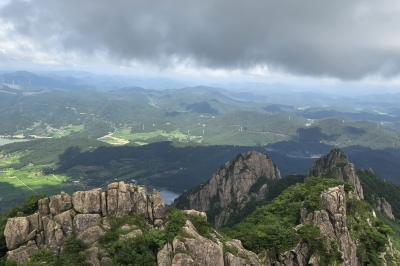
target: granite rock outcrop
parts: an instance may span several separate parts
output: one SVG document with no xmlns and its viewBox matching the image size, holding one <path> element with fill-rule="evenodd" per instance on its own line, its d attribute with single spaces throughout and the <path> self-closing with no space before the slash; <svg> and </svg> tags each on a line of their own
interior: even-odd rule
<svg viewBox="0 0 400 266">
<path fill-rule="evenodd" d="M 357 175 L 353 164 L 349 162 L 347 155 L 339 149 L 335 148 L 336 149 L 331 150 L 329 154 L 323 156 L 316 160 L 309 171 L 308 176 L 321 177 L 325 177 L 332 178 L 343 181 L 348 182 L 354 187 L 354 192 L 360 199 L 364 199 L 363 189 L 358 176 Z"/>
<path fill-rule="evenodd" d="M 158 192 L 154 190 L 152 195 L 147 194 L 147 188 L 122 182 L 108 184 L 108 189 L 107 193 L 99 189 L 95 189 L 87 191 L 80 191 L 73 193 L 72 197 L 63 191 L 58 195 L 42 199 L 38 201 L 38 211 L 30 216 L 13 218 L 8 219 L 4 233 L 8 250 L 7 258 L 14 260 L 19 264 L 27 260 L 28 256 L 37 252 L 41 249 L 48 249 L 53 256 L 60 255 L 61 249 L 66 238 L 74 233 L 77 238 L 88 244 L 92 244 L 104 235 L 107 229 L 105 215 L 110 215 L 116 217 L 127 215 L 133 212 L 145 216 L 149 223 L 153 225 L 162 225 L 162 218 L 165 213 L 165 204 Z"/>
<path fill-rule="evenodd" d="M 233 202 L 235 206 L 243 207 L 249 201 L 251 196 L 255 198 L 263 198 L 258 195 L 267 193 L 268 187 L 266 183 L 266 179 L 281 179 L 279 168 L 271 161 L 267 155 L 252 150 L 247 153 L 238 154 L 233 160 L 226 163 L 213 175 L 211 179 L 196 187 L 187 191 L 175 200 L 172 205 L 181 209 L 192 209 L 203 212 L 207 212 L 211 210 L 219 210 L 219 214 L 215 218 L 214 225 L 218 228 L 225 224 L 230 218 L 234 210 L 229 207 Z"/>
</svg>

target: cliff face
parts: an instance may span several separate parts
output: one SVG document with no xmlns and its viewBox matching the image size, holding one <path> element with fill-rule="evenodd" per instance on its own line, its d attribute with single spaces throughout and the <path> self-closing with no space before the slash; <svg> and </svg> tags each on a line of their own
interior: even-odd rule
<svg viewBox="0 0 400 266">
<path fill-rule="evenodd" d="M 308 176 L 333 178 L 339 180 L 345 181 L 350 183 L 354 188 L 355 193 L 360 199 L 364 199 L 363 190 L 359 179 L 354 168 L 353 164 L 349 162 L 348 157 L 345 153 L 340 150 L 335 148 L 328 154 L 320 158 L 314 162 L 308 174 Z"/>
<path fill-rule="evenodd" d="M 19 264 L 27 260 L 29 255 L 36 253 L 41 249 L 48 249 L 52 255 L 56 256 L 60 254 L 61 248 L 66 238 L 74 233 L 76 234 L 77 238 L 88 244 L 94 243 L 105 234 L 107 226 L 106 215 L 120 217 L 134 212 L 145 216 L 152 225 L 161 225 L 165 211 L 164 202 L 157 191 L 155 189 L 152 195 L 148 195 L 145 187 L 120 182 L 109 184 L 107 194 L 100 189 L 96 189 L 88 191 L 80 191 L 76 192 L 71 196 L 63 192 L 61 194 L 42 199 L 38 201 L 39 208 L 38 212 L 26 217 L 20 217 L 8 219 L 4 233 L 8 250 L 7 258 L 14 260 Z"/>
<path fill-rule="evenodd" d="M 395 219 L 394 214 L 393 216 L 392 206 L 388 203 L 384 197 L 379 198 L 381 197 L 375 196 L 373 194 L 373 205 L 376 210 L 381 212 L 387 216 L 391 219 Z"/>
<path fill-rule="evenodd" d="M 265 183 L 267 179 L 281 179 L 280 172 L 275 164 L 274 165 L 267 155 L 252 150 L 246 154 L 238 154 L 233 160 L 226 163 L 214 174 L 210 180 L 193 189 L 187 191 L 175 200 L 172 205 L 181 209 L 194 209 L 200 211 L 207 212 L 211 210 L 215 210 L 220 214 L 215 217 L 215 226 L 220 227 L 230 218 L 232 209 L 228 205 L 243 206 L 249 200 L 252 193 L 257 198 L 262 198 L 267 191 L 268 187 Z"/>
</svg>

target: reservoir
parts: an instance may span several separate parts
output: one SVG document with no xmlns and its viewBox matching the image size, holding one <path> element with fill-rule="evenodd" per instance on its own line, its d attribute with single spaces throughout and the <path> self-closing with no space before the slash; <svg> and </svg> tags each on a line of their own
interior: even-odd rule
<svg viewBox="0 0 400 266">
<path fill-rule="evenodd" d="M 161 190 L 163 191 L 159 191 L 160 196 L 162 197 L 165 203 L 166 204 L 170 205 L 173 201 L 173 200 L 179 196 L 180 196 L 180 194 L 169 190 Z"/>
<path fill-rule="evenodd" d="M 0 146 L 16 142 L 30 141 L 27 139 L 14 139 L 0 138 Z"/>
</svg>

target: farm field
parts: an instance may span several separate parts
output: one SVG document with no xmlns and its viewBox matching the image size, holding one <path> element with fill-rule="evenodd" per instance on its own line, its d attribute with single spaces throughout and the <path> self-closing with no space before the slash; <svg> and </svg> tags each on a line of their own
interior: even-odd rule
<svg viewBox="0 0 400 266">
<path fill-rule="evenodd" d="M 131 128 L 120 128 L 122 129 L 117 129 L 112 133 L 98 139 L 107 143 L 114 145 L 122 145 L 126 144 L 130 142 L 134 143 L 138 145 L 145 145 L 152 141 L 148 141 L 155 138 L 165 138 L 163 139 L 171 141 L 175 139 L 183 142 L 192 141 L 196 142 L 201 143 L 203 136 L 197 136 L 183 133 L 178 130 L 167 132 L 162 130 L 158 130 L 151 132 L 135 133 L 131 133 Z"/>
<path fill-rule="evenodd" d="M 13 157 L 1 159 L 0 164 L 0 214 L 11 206 L 17 204 L 21 204 L 25 198 L 31 195 L 43 193 L 50 195 L 58 194 L 61 190 L 71 194 L 75 191 L 82 190 L 86 190 L 85 185 L 73 184 L 71 178 L 65 175 L 54 175 L 56 174 L 47 175 L 43 174 L 42 170 L 44 166 L 41 165 L 37 166 L 31 164 L 19 169 L 10 168 L 9 166 L 18 160 L 18 155 Z"/>
</svg>

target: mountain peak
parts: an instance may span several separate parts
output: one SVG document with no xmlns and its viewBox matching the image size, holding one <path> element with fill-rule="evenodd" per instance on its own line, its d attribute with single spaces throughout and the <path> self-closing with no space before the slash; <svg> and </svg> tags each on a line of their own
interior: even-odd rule
<svg viewBox="0 0 400 266">
<path fill-rule="evenodd" d="M 242 153 L 238 154 L 230 161 L 220 167 L 211 179 L 196 187 L 184 193 L 174 201 L 173 206 L 183 209 L 193 209 L 214 214 L 215 218 L 215 226 L 218 227 L 226 223 L 231 215 L 247 203 L 250 199 L 251 195 L 261 198 L 266 193 L 268 188 L 266 182 L 267 179 L 281 179 L 279 168 L 272 162 L 267 155 L 252 150 L 247 153 Z M 238 206 L 235 211 L 229 206 Z"/>
<path fill-rule="evenodd" d="M 337 148 L 334 148 L 330 153 L 321 157 L 315 161 L 309 171 L 308 176 L 323 177 L 333 178 L 339 180 L 345 181 L 350 183 L 354 188 L 354 193 L 362 199 L 364 198 L 363 194 L 363 190 L 358 176 L 357 175 L 353 164 L 349 162 L 348 157 L 344 152 Z"/>
</svg>

